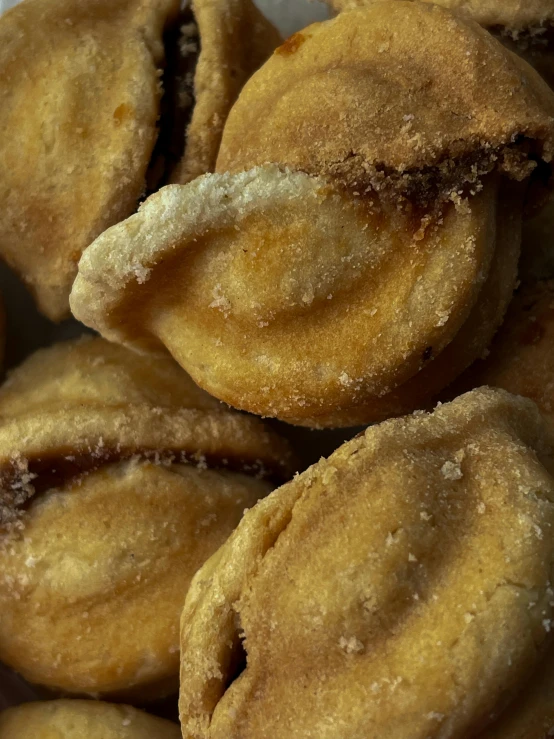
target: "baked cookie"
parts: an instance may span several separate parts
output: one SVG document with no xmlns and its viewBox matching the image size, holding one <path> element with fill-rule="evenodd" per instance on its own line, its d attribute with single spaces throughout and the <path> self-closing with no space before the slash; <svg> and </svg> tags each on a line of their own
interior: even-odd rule
<svg viewBox="0 0 554 739">
<path fill-rule="evenodd" d="M 248 511 L 231 538 L 198 572 L 189 591 L 181 620 L 181 720 L 186 739 L 263 736 L 344 739 L 475 737 L 526 683 L 547 648 L 552 621 L 554 542 L 554 479 L 551 474 L 553 447 L 544 422 L 533 403 L 487 387 L 467 394 L 429 414 L 421 413 L 375 425 Z"/>
<path fill-rule="evenodd" d="M 165 346 L 200 385 L 230 405 L 297 424 L 321 427 L 371 422 L 418 407 L 456 377 L 485 349 L 501 320 L 515 286 L 523 201 L 536 171 L 550 168 L 554 129 L 554 95 L 532 68 L 497 44 L 487 32 L 433 5 L 385 1 L 313 26 L 289 39 L 246 84 L 226 123 L 215 175 L 198 179 L 184 188 L 165 188 L 148 200 L 137 215 L 102 234 L 83 255 L 70 301 L 75 316 L 108 338 L 144 351 L 160 351 Z"/>
<path fill-rule="evenodd" d="M 7 710 L 0 714 L 0 739 L 168 739 L 181 739 L 181 733 L 178 726 L 168 721 L 147 714 L 129 706 L 82 700 L 59 700 L 28 703 Z"/>
<path fill-rule="evenodd" d="M 38 351 L 10 376 L 0 393 L 0 659 L 29 681 L 69 693 L 128 697 L 133 700 L 153 700 L 178 688 L 178 619 L 190 579 L 197 569 L 229 536 L 245 510 L 272 489 L 271 480 L 287 478 L 293 471 L 289 446 L 257 419 L 234 413 L 197 388 L 170 358 L 144 359 L 100 339 L 91 338 Z"/>
<path fill-rule="evenodd" d="M 179 16 L 180 0 L 26 0 L 0 17 L 0 195 L 3 205 L 0 221 L 0 256 L 22 277 L 34 295 L 41 312 L 56 321 L 69 315 L 68 297 L 82 251 L 103 230 L 133 213 L 146 189 L 154 190 L 169 176 L 184 180 L 213 169 L 224 119 L 246 78 L 277 45 L 277 33 L 256 11 L 249 0 L 195 0 L 192 9 Z M 179 25 L 184 26 L 180 42 Z"/>
<path fill-rule="evenodd" d="M 533 0 L 529 2 L 518 0 L 423 0 L 423 2 L 433 2 L 483 26 L 508 48 L 522 57 L 537 70 L 550 86 L 554 88 L 554 5 L 551 0 Z M 531 216 L 523 225 L 523 244 L 520 271 L 524 278 L 548 278 L 554 276 L 554 201 L 552 197 L 540 212 Z M 366 7 L 383 0 L 327 0 L 328 4 L 337 11 Z"/>
</svg>

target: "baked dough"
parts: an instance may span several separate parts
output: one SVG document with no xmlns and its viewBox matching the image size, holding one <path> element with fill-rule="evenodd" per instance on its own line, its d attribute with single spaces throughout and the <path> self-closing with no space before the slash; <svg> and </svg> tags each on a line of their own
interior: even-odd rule
<svg viewBox="0 0 554 739">
<path fill-rule="evenodd" d="M 273 489 L 268 477 L 282 480 L 292 472 L 292 458 L 286 443 L 257 420 L 231 412 L 197 388 L 172 360 L 141 358 L 99 339 L 91 338 L 38 351 L 10 376 L 0 396 L 0 659 L 31 682 L 69 693 L 124 697 L 134 700 L 153 700 L 177 688 L 178 659 L 178 618 L 191 577 L 201 564 L 225 541 L 246 509 Z"/>
<path fill-rule="evenodd" d="M 550 86 L 554 88 L 554 36 L 552 27 L 554 20 L 554 4 L 549 0 L 423 0 L 423 2 L 433 2 L 485 27 L 502 43 L 509 49 L 519 55 L 535 68 Z M 554 276 L 554 201 L 551 197 L 544 208 L 523 224 L 523 244 L 520 271 L 524 278 L 546 278 Z M 328 4 L 337 11 L 366 7 L 379 0 L 327 0 Z"/>
<path fill-rule="evenodd" d="M 149 715 L 132 707 L 92 701 L 70 700 L 56 700 L 43 702 L 29 703 L 9 709 L 0 714 L 0 739 L 154 739 L 182 739 L 179 727 L 169 721 Z"/>
<path fill-rule="evenodd" d="M 530 67 L 496 43 L 489 34 L 435 6 L 386 1 L 312 26 L 288 40 L 245 86 L 226 123 L 215 175 L 199 178 L 185 188 L 165 188 L 145 202 L 137 215 L 102 234 L 84 253 L 70 301 L 75 316 L 108 338 L 143 351 L 162 351 L 165 346 L 198 384 L 232 406 L 302 425 L 321 427 L 371 422 L 416 408 L 438 391 L 483 352 L 499 324 L 514 288 L 523 200 L 536 159 L 549 161 L 552 153 L 554 94 Z M 451 345 L 450 354 L 437 369 L 426 370 Z"/>
<path fill-rule="evenodd" d="M 554 649 L 550 647 L 538 668 L 534 672 L 531 678 L 497 721 L 486 731 L 479 735 L 479 739 L 544 739 L 552 735 L 554 728 Z"/>
<path fill-rule="evenodd" d="M 163 68 L 165 63 L 164 36 L 178 21 L 180 0 L 26 0 L 0 17 L 0 198 L 3 204 L 0 225 L 0 256 L 20 275 L 34 295 L 41 312 L 56 321 L 69 315 L 68 297 L 82 251 L 103 230 L 133 213 L 145 191 L 149 167 L 161 154 L 154 148 L 158 135 Z M 191 57 L 188 84 L 196 89 L 191 96 L 177 90 L 175 103 L 191 110 L 181 112 L 182 126 L 192 116 L 188 131 L 163 132 L 181 140 L 184 157 L 173 177 L 186 180 L 213 169 L 224 119 L 246 78 L 261 63 L 279 41 L 276 32 L 253 7 L 250 0 L 195 0 L 193 9 L 201 44 L 197 65 L 190 45 L 185 50 Z M 166 94 L 172 89 L 175 81 L 166 79 Z M 177 32 L 171 32 L 177 44 Z"/>
<path fill-rule="evenodd" d="M 222 133 L 227 116 L 243 85 L 281 42 L 280 35 L 258 10 L 251 0 L 191 0 L 192 11 L 199 38 L 199 54 L 194 73 L 194 104 L 189 125 L 186 132 L 186 142 L 183 158 L 171 176 L 172 182 L 185 183 L 214 169 Z"/>
<path fill-rule="evenodd" d="M 485 388 L 471 392 L 429 414 L 421 413 L 375 425 L 248 511 L 229 541 L 199 570 L 189 590 L 181 620 L 181 720 L 185 739 L 273 736 L 277 739 L 299 736 L 316 739 L 413 739 L 476 736 L 524 685 L 547 648 L 552 623 L 554 540 L 554 486 L 551 436 L 534 404 L 501 391 Z"/>
<path fill-rule="evenodd" d="M 0 739 L 181 739 L 181 733 L 178 726 L 168 721 L 149 715 L 129 706 L 78 700 L 57 700 L 53 701 L 28 703 L 5 711 L 0 715 Z"/>
</svg>

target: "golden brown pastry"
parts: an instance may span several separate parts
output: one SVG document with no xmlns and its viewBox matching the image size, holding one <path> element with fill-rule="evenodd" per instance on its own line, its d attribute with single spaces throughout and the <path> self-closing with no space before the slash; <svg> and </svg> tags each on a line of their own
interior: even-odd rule
<svg viewBox="0 0 554 739">
<path fill-rule="evenodd" d="M 486 387 L 467 394 L 429 414 L 421 413 L 376 425 L 265 499 L 248 512 L 226 544 L 204 565 L 193 580 L 181 619 L 181 718 L 184 737 L 198 739 L 301 736 L 316 739 L 414 739 L 475 737 L 523 686 L 547 648 L 552 619 L 551 573 L 554 560 L 554 479 L 550 473 L 553 449 L 543 420 L 532 402 Z"/>
<path fill-rule="evenodd" d="M 534 400 L 547 419 L 554 420 L 554 284 L 551 280 L 525 284 L 516 295 L 509 309 L 504 323 L 493 343 L 487 358 L 474 363 L 445 394 L 451 397 L 467 390 L 484 384 L 502 388 L 519 395 L 526 396 Z M 500 718 L 487 731 L 479 735 L 480 739 L 544 739 L 554 731 L 554 650 L 551 646 L 540 666 Z"/>
<path fill-rule="evenodd" d="M 168 721 L 149 715 L 130 706 L 80 700 L 53 700 L 55 701 L 27 703 L 7 710 L 0 714 L 0 739 L 181 739 L 181 733 L 178 726 Z"/>
<path fill-rule="evenodd" d="M 433 2 L 485 27 L 508 48 L 522 57 L 537 70 L 550 86 L 554 88 L 554 3 L 550 0 L 461 0 L 423 0 L 423 2 Z M 542 210 L 523 223 L 523 245 L 520 272 L 524 278 L 548 278 L 554 276 L 554 200 L 550 199 Z M 328 4 L 337 11 L 367 7 L 381 0 L 327 0 Z"/>
<path fill-rule="evenodd" d="M 224 119 L 246 78 L 276 45 L 276 32 L 254 9 L 250 0 L 195 0 L 193 9 L 178 19 L 180 0 L 27 0 L 0 17 L 0 197 L 3 203 L 0 221 L 0 255 L 20 275 L 32 291 L 42 312 L 55 321 L 69 314 L 68 297 L 82 251 L 101 231 L 133 213 L 147 186 L 153 190 L 184 149 L 183 160 L 173 177 L 186 179 L 213 169 Z M 178 22 L 183 23 L 182 55 L 178 51 Z"/>
<path fill-rule="evenodd" d="M 100 339 L 87 339 L 38 351 L 10 376 L 0 395 L 0 659 L 31 682 L 67 692 L 152 700 L 177 688 L 178 665 L 178 617 L 191 576 L 231 533 L 245 510 L 273 488 L 267 478 L 284 479 L 293 471 L 288 445 L 256 419 L 229 411 L 196 387 L 170 358 L 142 358 Z"/>
<path fill-rule="evenodd" d="M 73 314 L 111 339 L 142 350 L 160 350 L 164 345 L 201 386 L 233 406 L 298 424 L 325 427 L 368 422 L 411 410 L 450 381 L 482 353 L 501 320 L 513 290 L 519 249 L 522 202 L 537 161 L 550 161 L 553 141 L 554 94 L 530 67 L 495 42 L 488 33 L 434 6 L 388 1 L 312 26 L 288 40 L 245 86 L 227 121 L 215 175 L 201 178 L 184 188 L 165 188 L 147 201 L 137 215 L 102 234 L 84 254 L 71 298 Z"/>
</svg>

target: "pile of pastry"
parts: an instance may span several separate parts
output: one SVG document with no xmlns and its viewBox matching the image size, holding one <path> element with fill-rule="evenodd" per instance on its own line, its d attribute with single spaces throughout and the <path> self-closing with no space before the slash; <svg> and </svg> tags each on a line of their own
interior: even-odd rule
<svg viewBox="0 0 554 739">
<path fill-rule="evenodd" d="M 336 15 L 283 40 L 248 0 L 122 0 L 25 0 L 0 18 L 0 256 L 26 283 L 40 311 L 56 322 L 71 314 L 99 334 L 41 349 L 9 373 L 0 391 L 0 661 L 27 681 L 42 699 L 0 712 L 0 739 L 293 739 L 541 739 L 554 733 L 554 90 L 554 0 L 329 0 Z M 286 426 L 265 417 L 312 428 L 367 427 L 329 456 L 303 472 Z"/>
</svg>

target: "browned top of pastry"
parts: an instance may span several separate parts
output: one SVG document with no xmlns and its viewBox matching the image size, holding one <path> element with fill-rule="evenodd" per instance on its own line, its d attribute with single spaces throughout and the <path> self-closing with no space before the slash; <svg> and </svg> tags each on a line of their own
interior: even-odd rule
<svg viewBox="0 0 554 739">
<path fill-rule="evenodd" d="M 185 187 L 166 187 L 148 199 L 136 215 L 104 232 L 84 253 L 70 299 L 74 315 L 109 339 L 144 349 L 166 347 L 200 385 L 233 406 L 295 423 L 320 426 L 368 422 L 387 416 L 388 397 L 452 344 L 448 382 L 481 353 L 502 317 L 511 290 L 519 238 L 516 217 L 497 207 L 499 187 L 523 180 L 511 202 L 517 214 L 538 159 L 550 160 L 554 131 L 554 94 L 531 68 L 496 42 L 486 31 L 435 6 L 383 2 L 309 28 L 283 45 L 248 83 L 228 118 L 218 165 L 221 172 L 199 178 Z M 406 395 L 408 401 L 440 391 L 440 364 L 436 364 Z M 476 344 L 453 342 L 472 313 L 465 337 L 479 325 L 481 336 Z"/>
<path fill-rule="evenodd" d="M 181 621 L 181 716 L 185 738 L 199 738 L 316 736 L 323 739 L 347 736 L 351 739 L 425 739 L 431 736 L 475 736 L 521 687 L 547 644 L 553 612 L 550 578 L 554 559 L 554 480 L 549 473 L 553 449 L 544 423 L 532 402 L 483 387 L 433 411 L 375 425 L 247 512 L 231 539 L 200 570 L 190 588 Z M 238 677 L 235 667 L 242 646 L 247 656 L 246 667 Z"/>
<path fill-rule="evenodd" d="M 14 371 L 0 390 L 0 523 L 10 520 L 17 508 L 37 490 L 56 484 L 62 479 L 113 461 L 138 455 L 158 460 L 190 462 L 201 467 L 220 467 L 279 477 L 292 474 L 289 446 L 277 435 L 271 432 L 257 419 L 233 412 L 195 386 L 191 379 L 167 356 L 140 356 L 100 339 L 87 338 L 54 346 L 36 353 Z"/>
<path fill-rule="evenodd" d="M 218 171 L 238 171 L 271 161 L 310 173 L 329 175 L 356 191 L 374 190 L 381 194 L 389 188 L 420 198 L 449 197 L 495 167 L 520 180 L 535 166 L 528 159 L 530 153 L 550 161 L 553 151 L 554 97 L 546 84 L 532 68 L 500 46 L 486 31 L 434 5 L 400 2 L 379 2 L 309 27 L 285 42 L 245 86 L 227 121 L 217 166 Z"/>
<path fill-rule="evenodd" d="M 432 2 L 488 27 L 500 26 L 513 30 L 533 28 L 538 29 L 552 22 L 554 18 L 554 6 L 551 0 L 422 0 L 422 2 Z M 338 11 L 366 7 L 381 0 L 326 0 L 331 7 Z"/>
</svg>

